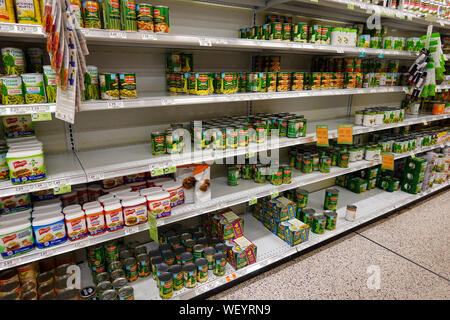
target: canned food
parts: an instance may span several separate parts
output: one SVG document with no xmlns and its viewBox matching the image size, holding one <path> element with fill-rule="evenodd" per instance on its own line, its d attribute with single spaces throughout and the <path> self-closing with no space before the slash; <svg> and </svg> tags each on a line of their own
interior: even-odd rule
<svg viewBox="0 0 450 320">
<path fill-rule="evenodd" d="M 106 100 L 114 100 L 119 99 L 120 95 L 119 88 L 119 75 L 115 73 L 104 73 L 99 75 L 100 85 L 101 99 Z"/>
<path fill-rule="evenodd" d="M 313 226 L 313 217 L 315 214 L 316 213 L 314 209 L 310 208 L 303 208 L 302 211 L 301 217 L 301 221 L 307 224 L 311 227 Z"/>
<path fill-rule="evenodd" d="M 164 260 L 167 265 L 171 266 L 175 264 L 175 255 L 173 251 L 172 250 L 168 250 L 163 253 L 162 256 Z"/>
<path fill-rule="evenodd" d="M 154 31 L 153 10 L 153 9 L 152 5 L 148 4 L 136 4 L 137 26 L 138 30 L 147 31 Z"/>
<path fill-rule="evenodd" d="M 159 276 L 158 278 L 159 288 L 160 297 L 163 299 L 168 299 L 172 297 L 174 288 L 173 285 L 173 275 L 169 272 L 162 272 Z"/>
<path fill-rule="evenodd" d="M 201 282 L 206 282 L 208 279 L 208 261 L 204 258 L 198 258 L 195 262 L 195 263 L 197 270 L 197 281 L 203 283 Z"/>
<path fill-rule="evenodd" d="M 229 168 L 228 166 L 228 185 L 233 186 L 235 186 L 239 184 L 240 170 L 239 167 L 234 166 L 230 166 Z"/>
<path fill-rule="evenodd" d="M 214 255 L 214 266 L 213 273 L 218 276 L 222 276 L 225 274 L 226 270 L 226 262 L 225 255 L 222 253 L 217 253 L 215 254 Z"/>
<path fill-rule="evenodd" d="M 183 273 L 184 282 L 184 286 L 188 288 L 192 288 L 196 286 L 197 282 L 197 271 L 196 266 L 192 263 L 187 263 L 189 264 L 186 264 L 182 267 Z"/>
<path fill-rule="evenodd" d="M 214 248 L 210 247 L 206 248 L 205 248 L 203 252 L 203 256 L 207 261 L 209 270 L 213 270 L 214 268 L 214 256 L 216 252 L 216 251 Z"/>
<path fill-rule="evenodd" d="M 127 280 L 131 282 L 137 280 L 138 278 L 138 272 L 136 259 L 132 257 L 131 257 L 124 259 L 125 272 Z"/>
<path fill-rule="evenodd" d="M 151 271 L 148 255 L 145 253 L 141 253 L 136 256 L 136 257 L 138 265 L 138 269 L 139 277 L 146 277 L 150 275 Z"/>
<path fill-rule="evenodd" d="M 120 0 L 120 6 L 121 24 L 122 30 L 133 31 L 137 31 L 136 12 L 136 7 L 135 0 Z"/>
<path fill-rule="evenodd" d="M 115 290 L 118 290 L 123 287 L 127 285 L 128 284 L 128 280 L 127 279 L 123 277 L 118 277 L 120 278 L 116 278 L 112 283 L 112 285 Z"/>
<path fill-rule="evenodd" d="M 320 214 L 315 214 L 313 217 L 312 230 L 311 228 L 312 232 L 313 232 L 317 234 L 323 234 L 325 230 L 326 221 L 326 217 L 324 215 Z"/>
<path fill-rule="evenodd" d="M 104 292 L 103 293 L 100 298 L 100 300 L 117 300 L 118 297 L 117 294 L 116 290 L 108 290 Z"/>
<path fill-rule="evenodd" d="M 81 288 L 80 294 L 80 298 L 83 300 L 87 300 L 95 296 L 96 294 L 96 288 L 93 286 L 88 286 L 90 287 L 86 287 L 82 289 Z"/>
<path fill-rule="evenodd" d="M 106 242 L 104 245 L 105 262 L 107 263 L 111 263 L 119 260 L 118 242 L 117 240 L 111 240 L 113 241 Z"/>
<path fill-rule="evenodd" d="M 160 32 L 169 33 L 170 31 L 170 27 L 169 8 L 166 6 L 154 6 L 153 11 L 154 28 L 154 32 Z"/>
<path fill-rule="evenodd" d="M 118 291 L 119 300 L 134 300 L 134 292 L 133 287 L 129 286 L 125 286 L 121 288 Z"/>
<path fill-rule="evenodd" d="M 125 273 L 126 272 L 122 269 L 117 269 L 113 271 L 110 274 L 111 280 L 113 280 L 114 282 L 115 279 L 122 278 L 126 276 Z"/>
<path fill-rule="evenodd" d="M 329 210 L 336 211 L 337 207 L 337 203 L 339 194 L 339 190 L 338 189 L 330 188 L 331 189 L 326 189 L 325 196 L 324 204 L 323 209 L 325 210 Z"/>
<path fill-rule="evenodd" d="M 152 153 L 153 155 L 164 154 L 166 153 L 165 132 L 152 132 L 151 135 L 152 149 Z"/>
<path fill-rule="evenodd" d="M 182 267 L 179 265 L 173 265 L 175 266 L 171 266 L 168 270 L 172 275 L 173 283 L 173 289 L 176 290 L 180 290 L 183 288 L 184 282 Z"/>
<path fill-rule="evenodd" d="M 323 213 L 326 218 L 326 223 L 325 228 L 328 230 L 333 230 L 336 228 L 337 218 L 337 214 L 335 211 L 327 210 Z"/>
<path fill-rule="evenodd" d="M 109 281 L 106 281 L 99 283 L 96 288 L 98 298 L 99 297 L 101 297 L 105 292 L 106 291 L 113 289 L 113 286 L 111 282 Z"/>
</svg>

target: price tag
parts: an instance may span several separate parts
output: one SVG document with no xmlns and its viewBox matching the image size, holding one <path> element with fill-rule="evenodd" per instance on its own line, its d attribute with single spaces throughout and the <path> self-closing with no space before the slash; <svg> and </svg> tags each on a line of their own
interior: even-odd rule
<svg viewBox="0 0 450 320">
<path fill-rule="evenodd" d="M 199 41 L 199 45 L 202 46 L 206 46 L 211 47 L 212 45 L 212 43 L 210 39 L 202 38 L 200 38 Z"/>
<path fill-rule="evenodd" d="M 148 221 L 150 237 L 153 240 L 157 243 L 159 243 L 158 230 L 157 231 L 156 217 L 152 214 L 148 214 Z"/>
<path fill-rule="evenodd" d="M 87 174 L 87 176 L 88 182 L 102 180 L 104 179 L 104 173 L 95 173 L 93 174 Z"/>
<path fill-rule="evenodd" d="M 0 24 L 0 32 L 11 32 L 15 30 L 15 25 L 10 23 L 6 23 L 4 24 Z"/>
<path fill-rule="evenodd" d="M 378 58 L 384 58 L 384 52 L 379 52 L 378 54 Z"/>
<path fill-rule="evenodd" d="M 17 25 L 17 31 L 23 33 L 37 33 L 38 31 L 38 27 L 36 26 L 23 26 Z"/>
<path fill-rule="evenodd" d="M 319 146 L 329 146 L 328 135 L 328 125 L 317 125 L 316 128 L 316 132 L 317 140 L 316 145 Z"/>
<path fill-rule="evenodd" d="M 45 250 L 47 251 L 42 251 L 40 254 L 41 257 L 46 257 L 53 256 L 54 254 L 54 250 Z"/>
<path fill-rule="evenodd" d="M 90 240 L 86 240 L 76 243 L 75 242 L 75 246 L 74 244 L 75 248 L 82 248 L 90 245 Z"/>
<path fill-rule="evenodd" d="M 254 199 L 253 199 L 248 202 L 249 206 L 253 205 L 257 203 L 257 198 L 256 198 Z"/>
<path fill-rule="evenodd" d="M 382 166 L 381 164 L 382 169 L 390 170 L 393 171 L 394 169 L 394 153 L 382 153 Z"/>
<path fill-rule="evenodd" d="M 127 37 L 127 36 L 126 32 L 114 31 L 110 32 L 109 33 L 110 38 L 121 38 L 126 39 Z"/>
<path fill-rule="evenodd" d="M 159 176 L 164 174 L 164 169 L 162 168 L 150 168 L 151 177 Z"/>
<path fill-rule="evenodd" d="M 49 112 L 39 112 L 37 113 L 32 113 L 31 116 L 31 120 L 34 121 L 51 121 L 52 119 L 51 113 Z"/>
<path fill-rule="evenodd" d="M 272 199 L 273 199 L 279 196 L 279 193 L 277 192 L 270 195 L 271 200 Z"/>
<path fill-rule="evenodd" d="M 125 235 L 128 235 L 136 233 L 138 231 L 135 228 L 131 227 L 126 227 L 124 231 Z"/>
<path fill-rule="evenodd" d="M 142 33 L 142 39 L 145 40 L 157 40 L 157 37 L 152 33 Z"/>
<path fill-rule="evenodd" d="M 366 51 L 361 49 L 359 51 L 359 57 L 365 57 L 366 55 Z"/>
<path fill-rule="evenodd" d="M 336 51 L 338 52 L 336 53 L 343 54 L 344 52 L 344 48 L 340 47 L 337 47 Z"/>
<path fill-rule="evenodd" d="M 234 273 L 230 275 L 227 275 L 226 277 L 226 281 L 229 282 L 237 278 L 237 277 L 235 273 Z"/>
<path fill-rule="evenodd" d="M 337 143 L 340 144 L 353 144 L 353 125 L 351 124 L 344 124 L 342 125 L 338 125 L 337 134 L 338 132 Z"/>
<path fill-rule="evenodd" d="M 30 187 L 29 186 L 25 186 L 26 185 L 22 186 L 19 186 L 15 188 L 16 192 L 19 193 L 25 193 L 30 191 Z"/>
<path fill-rule="evenodd" d="M 116 101 L 108 101 L 107 103 L 107 107 L 108 109 L 123 108 L 124 104 L 123 105 L 123 101 L 119 101 L 120 100 Z"/>
<path fill-rule="evenodd" d="M 251 153 L 246 153 L 245 158 L 248 159 L 253 158 L 255 156 L 255 152 L 249 152 Z"/>
<path fill-rule="evenodd" d="M 21 260 L 20 258 L 12 260 L 11 260 L 0 263 L 0 268 L 3 269 L 9 268 L 15 266 L 19 264 Z"/>
<path fill-rule="evenodd" d="M 64 186 L 60 186 L 53 189 L 53 193 L 56 195 L 58 194 L 62 194 L 71 192 L 71 185 L 62 185 Z"/>
<path fill-rule="evenodd" d="M 427 123 L 429 122 L 425 121 L 424 120 L 423 125 L 427 126 L 429 124 Z"/>
<path fill-rule="evenodd" d="M 348 3 L 347 5 L 348 9 L 353 10 L 354 10 L 354 4 L 352 3 Z"/>
<path fill-rule="evenodd" d="M 176 166 L 173 166 L 169 167 L 165 167 L 164 170 L 164 174 L 168 174 L 175 173 L 176 171 Z"/>
</svg>

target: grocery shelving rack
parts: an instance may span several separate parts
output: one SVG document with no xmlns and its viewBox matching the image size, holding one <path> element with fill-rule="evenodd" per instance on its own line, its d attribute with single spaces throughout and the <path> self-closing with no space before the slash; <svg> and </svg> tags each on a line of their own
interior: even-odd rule
<svg viewBox="0 0 450 320">
<path fill-rule="evenodd" d="M 89 48 L 88 64 L 97 64 L 100 71 L 112 72 L 125 69 L 137 73 L 139 96 L 134 100 L 102 101 L 83 102 L 72 126 L 55 119 L 47 124 L 36 124 L 37 135 L 48 149 L 45 156 L 48 177 L 45 181 L 16 186 L 8 182 L 0 182 L 0 197 L 48 189 L 68 184 L 72 185 L 202 161 L 215 160 L 248 153 L 253 147 L 223 152 L 206 151 L 197 159 L 193 152 L 182 154 L 175 160 L 168 155 L 153 156 L 148 139 L 151 130 L 174 121 L 201 119 L 230 114 L 237 115 L 287 110 L 304 114 L 308 121 L 308 133 L 304 138 L 281 138 L 279 144 L 258 146 L 258 152 L 316 142 L 315 124 L 328 124 L 330 139 L 337 138 L 337 125 L 354 122 L 350 116 L 356 109 L 379 104 L 399 104 L 408 88 L 404 87 L 316 90 L 309 91 L 197 96 L 171 96 L 161 90 L 163 83 L 162 53 L 174 51 L 192 51 L 200 69 L 211 70 L 218 64 L 217 69 L 251 71 L 247 58 L 262 54 L 281 54 L 290 69 L 306 66 L 311 55 L 397 59 L 408 65 L 417 54 L 404 51 L 331 46 L 314 44 L 242 39 L 237 38 L 237 28 L 251 25 L 262 19 L 265 12 L 333 19 L 346 22 L 364 22 L 370 14 L 367 10 L 379 10 L 384 24 L 404 30 L 426 32 L 426 26 L 431 24 L 442 34 L 450 34 L 450 23 L 446 20 L 423 17 L 406 11 L 389 9 L 349 0 L 290 1 L 268 0 L 207 0 L 191 1 L 172 0 L 164 2 L 171 8 L 172 34 L 97 30 L 84 30 Z M 258 246 L 257 263 L 236 271 L 228 265 L 226 276 L 212 277 L 206 283 L 176 292 L 173 299 L 187 299 L 200 298 L 238 282 L 281 262 L 325 243 L 371 221 L 431 194 L 449 188 L 446 182 L 420 194 L 413 195 L 400 191 L 389 193 L 376 189 L 357 195 L 340 187 L 337 229 L 321 235 L 311 234 L 310 241 L 291 247 L 267 230 L 248 212 L 244 213 L 245 235 Z M 247 212 L 249 201 L 299 187 L 312 187 L 311 207 L 321 209 L 324 186 L 332 186 L 335 177 L 377 165 L 378 161 L 364 161 L 353 162 L 348 168 L 332 168 L 330 173 L 302 174 L 295 170 L 291 184 L 278 186 L 243 181 L 236 187 L 229 187 L 219 168 L 212 179 L 212 197 L 211 202 L 185 205 L 175 208 L 171 216 L 157 220 L 158 227 L 198 217 L 203 214 L 231 206 L 237 206 Z M 145 235 L 149 225 L 144 224 L 125 228 L 119 231 L 30 252 L 7 260 L 0 259 L 1 270 L 115 239 L 132 235 Z M 40 26 L 0 23 L 0 39 L 9 43 L 43 45 L 45 37 Z M 406 116 L 403 122 L 371 127 L 354 126 L 352 134 L 357 135 L 417 124 L 425 124 L 448 120 L 450 114 Z M 55 104 L 0 106 L 0 115 L 11 115 L 41 112 L 55 112 Z M 133 283 L 136 299 L 159 299 L 155 284 L 149 277 Z M 361 215 L 354 223 L 343 218 L 347 202 L 356 204 Z M 448 146 L 450 142 L 445 141 L 436 145 L 406 153 L 395 155 L 397 159 Z M 89 271 L 85 262 L 82 266 L 84 284 L 91 284 Z M 200 27 L 184 16 L 205 17 L 204 25 Z M 449 90 L 449 85 L 438 86 L 436 90 Z M 71 139 L 70 148 L 67 139 Z"/>
</svg>

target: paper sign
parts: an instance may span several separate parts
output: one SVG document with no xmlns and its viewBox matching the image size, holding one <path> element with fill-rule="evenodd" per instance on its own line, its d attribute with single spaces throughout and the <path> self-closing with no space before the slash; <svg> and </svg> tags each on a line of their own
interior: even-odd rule
<svg viewBox="0 0 450 320">
<path fill-rule="evenodd" d="M 253 199 L 248 202 L 249 206 L 252 205 L 256 204 L 257 203 L 257 199 L 255 199 L 257 198 Z"/>
<path fill-rule="evenodd" d="M 338 125 L 338 130 L 337 128 L 338 134 L 337 143 L 340 144 L 353 144 L 353 125 L 351 124 L 345 124 L 341 125 Z"/>
<path fill-rule="evenodd" d="M 382 156 L 382 163 L 381 168 L 386 170 L 390 170 L 393 171 L 394 169 L 394 154 L 392 153 L 383 153 Z"/>
<path fill-rule="evenodd" d="M 311 2 L 315 2 L 318 3 L 318 0 L 311 0 Z"/>
<path fill-rule="evenodd" d="M 156 217 L 154 215 L 149 213 L 148 216 L 148 221 L 150 237 L 153 240 L 157 243 L 159 243 L 158 233 L 156 221 Z"/>
<path fill-rule="evenodd" d="M 71 185 L 62 185 L 64 186 L 55 187 L 53 190 L 53 192 L 55 195 L 67 193 L 71 192 Z"/>
<path fill-rule="evenodd" d="M 347 4 L 348 9 L 353 10 L 354 10 L 354 4 L 350 3 Z"/>
<path fill-rule="evenodd" d="M 31 120 L 34 121 L 48 121 L 52 120 L 52 117 L 50 112 L 39 112 L 37 113 L 32 113 L 31 116 Z"/>
<path fill-rule="evenodd" d="M 328 135 L 328 125 L 318 125 L 316 126 L 317 146 L 329 146 Z"/>
</svg>

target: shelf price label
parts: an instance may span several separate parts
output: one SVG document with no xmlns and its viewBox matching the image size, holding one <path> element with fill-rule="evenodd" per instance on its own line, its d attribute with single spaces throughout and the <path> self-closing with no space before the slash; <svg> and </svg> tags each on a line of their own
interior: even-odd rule
<svg viewBox="0 0 450 320">
<path fill-rule="evenodd" d="M 381 168 L 386 170 L 390 170 L 393 171 L 394 169 L 394 153 L 382 153 L 382 163 Z"/>
<path fill-rule="evenodd" d="M 364 49 L 360 49 L 359 52 L 359 57 L 365 57 L 366 55 L 366 51 Z"/>
<path fill-rule="evenodd" d="M 53 193 L 56 195 L 58 194 L 62 194 L 71 192 L 71 185 L 64 185 L 62 186 L 56 187 L 53 189 Z"/>
<path fill-rule="evenodd" d="M 0 24 L 0 32 L 11 32 L 15 30 L 15 24 L 7 23 L 3 24 Z"/>
<path fill-rule="evenodd" d="M 107 104 L 107 108 L 110 109 L 123 108 L 124 106 L 124 105 L 123 101 L 108 101 Z"/>
<path fill-rule="evenodd" d="M 230 275 L 227 275 L 226 277 L 226 281 L 229 282 L 237 278 L 237 277 L 235 273 L 234 273 Z"/>
<path fill-rule="evenodd" d="M 271 200 L 272 199 L 273 199 L 279 196 L 279 192 L 277 192 L 270 195 Z"/>
<path fill-rule="evenodd" d="M 348 9 L 353 10 L 354 10 L 354 4 L 352 3 L 348 3 L 347 6 Z"/>
<path fill-rule="evenodd" d="M 337 134 L 338 134 L 337 141 L 338 144 L 353 144 L 353 125 L 351 124 L 344 124 L 342 125 L 338 125 Z"/>
<path fill-rule="evenodd" d="M 318 3 L 318 0 L 309 0 L 312 2 Z"/>
<path fill-rule="evenodd" d="M 384 58 L 384 52 L 379 51 L 378 54 L 378 58 Z"/>
<path fill-rule="evenodd" d="M 157 228 L 156 217 L 152 214 L 148 214 L 148 221 L 150 237 L 153 240 L 157 243 L 159 243 L 158 232 Z"/>
<path fill-rule="evenodd" d="M 110 39 L 111 38 L 121 38 L 126 39 L 127 37 L 127 36 L 126 32 L 116 31 L 113 31 L 109 32 Z"/>
<path fill-rule="evenodd" d="M 23 33 L 37 33 L 39 30 L 37 26 L 23 26 L 17 25 L 17 31 Z"/>
<path fill-rule="evenodd" d="M 212 43 L 210 39 L 203 38 L 199 38 L 199 45 L 202 46 L 206 46 L 211 47 L 212 45 Z"/>
<path fill-rule="evenodd" d="M 253 199 L 248 202 L 249 206 L 253 205 L 257 203 L 257 198 L 256 198 L 254 199 Z"/>
<path fill-rule="evenodd" d="M 316 132 L 317 140 L 316 145 L 319 146 L 329 146 L 328 133 L 328 125 L 317 125 L 316 128 Z"/>
<path fill-rule="evenodd" d="M 150 168 L 151 177 L 154 177 L 159 176 L 164 174 L 164 168 Z"/>
<path fill-rule="evenodd" d="M 38 112 L 36 113 L 32 113 L 31 116 L 31 120 L 34 121 L 51 121 L 52 119 L 51 113 L 49 112 Z"/>
<path fill-rule="evenodd" d="M 145 40 L 157 40 L 157 38 L 153 33 L 149 33 L 145 32 L 146 33 L 142 33 L 142 39 Z"/>
</svg>

